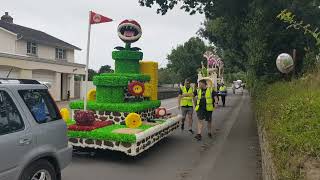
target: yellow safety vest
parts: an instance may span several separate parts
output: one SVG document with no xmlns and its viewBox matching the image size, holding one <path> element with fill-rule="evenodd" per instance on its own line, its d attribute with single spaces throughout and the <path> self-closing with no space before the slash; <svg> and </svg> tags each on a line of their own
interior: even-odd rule
<svg viewBox="0 0 320 180">
<path fill-rule="evenodd" d="M 212 89 L 208 88 L 207 89 L 205 94 L 206 102 L 206 110 L 208 111 L 212 111 L 214 110 L 213 101 L 212 93 Z M 200 105 L 200 101 L 202 97 L 202 91 L 200 88 L 198 91 L 197 104 L 195 110 L 198 111 Z"/>
<path fill-rule="evenodd" d="M 193 97 L 183 97 L 182 99 L 181 97 L 180 106 L 188 106 L 192 107 L 193 106 L 193 102 L 192 101 Z M 183 94 L 193 94 L 193 89 L 191 86 L 187 92 L 187 88 L 184 86 L 181 87 L 182 93 Z"/>
<path fill-rule="evenodd" d="M 221 86 L 219 89 L 219 91 L 226 91 L 226 86 Z"/>
</svg>

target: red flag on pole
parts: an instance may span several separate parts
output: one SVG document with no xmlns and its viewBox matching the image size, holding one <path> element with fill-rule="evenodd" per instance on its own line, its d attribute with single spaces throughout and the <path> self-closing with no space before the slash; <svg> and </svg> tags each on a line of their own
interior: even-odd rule
<svg viewBox="0 0 320 180">
<path fill-rule="evenodd" d="M 101 15 L 91 11 L 89 13 L 89 19 L 88 34 L 87 49 L 86 66 L 85 78 L 85 82 L 84 87 L 86 93 L 87 91 L 88 73 L 89 62 L 90 44 L 91 26 L 92 24 L 96 24 L 108 22 L 114 21 L 113 20 L 107 17 Z M 85 92 L 84 99 L 84 109 L 86 112 L 87 108 L 87 97 Z"/>
<path fill-rule="evenodd" d="M 109 18 L 104 16 L 91 11 L 90 12 L 90 24 L 96 24 L 108 22 L 114 21 L 113 20 Z"/>
</svg>

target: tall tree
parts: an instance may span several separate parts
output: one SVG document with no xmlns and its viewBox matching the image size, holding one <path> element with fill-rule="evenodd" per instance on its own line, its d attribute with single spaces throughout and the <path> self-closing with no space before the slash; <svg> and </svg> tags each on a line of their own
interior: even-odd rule
<svg viewBox="0 0 320 180">
<path fill-rule="evenodd" d="M 311 52 L 318 51 L 315 42 L 311 37 L 305 36 L 303 32 L 296 31 L 293 29 L 286 30 L 286 25 L 276 18 L 279 13 L 284 9 L 288 9 L 306 22 L 319 27 L 320 23 L 317 18 L 320 15 L 319 0 L 270 0 L 268 1 L 262 0 L 170 0 L 162 1 L 156 0 L 138 0 L 142 6 L 152 7 L 158 5 L 157 12 L 163 14 L 177 5 L 182 4 L 181 8 L 193 15 L 197 12 L 206 14 L 206 19 L 204 23 L 204 27 L 200 29 L 200 34 L 214 44 L 223 49 L 223 58 L 225 62 L 226 72 L 247 71 L 249 75 L 253 78 L 252 83 L 257 79 L 266 79 L 271 80 L 279 78 L 281 74 L 276 70 L 275 61 L 277 55 L 284 52 L 291 53 L 293 49 L 297 49 L 298 71 L 300 73 L 303 65 L 303 59 L 306 53 L 306 49 Z"/>
<path fill-rule="evenodd" d="M 93 81 L 93 77 L 98 74 L 95 70 L 92 69 L 88 69 L 88 81 Z M 85 78 L 85 76 L 82 77 Z"/>
<path fill-rule="evenodd" d="M 189 78 L 193 81 L 195 82 L 197 79 L 197 70 L 201 65 L 201 61 L 204 61 L 203 54 L 208 48 L 205 44 L 201 39 L 197 37 L 190 38 L 187 42 L 182 45 L 179 45 L 171 51 L 167 58 L 169 59 L 168 67 L 173 73 L 174 71 L 179 81 L 183 81 L 184 79 Z"/>
<path fill-rule="evenodd" d="M 176 76 L 176 74 L 169 69 L 167 68 L 160 68 L 158 72 L 159 74 L 159 84 L 174 84 L 179 82 L 179 81 Z"/>
</svg>

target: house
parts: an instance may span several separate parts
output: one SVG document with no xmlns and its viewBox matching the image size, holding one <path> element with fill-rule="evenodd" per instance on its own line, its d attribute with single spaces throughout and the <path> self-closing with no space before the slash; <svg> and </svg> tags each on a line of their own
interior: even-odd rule
<svg viewBox="0 0 320 180">
<path fill-rule="evenodd" d="M 13 19 L 7 11 L 1 18 L 0 23 L 0 77 L 28 79 L 34 79 L 49 84 L 49 90 L 54 99 L 58 101 L 68 99 L 68 93 L 70 98 L 80 98 L 80 85 L 75 80 L 75 75 L 85 75 L 85 65 L 81 64 L 75 63 L 75 57 L 74 56 L 75 50 L 82 50 L 77 47 L 52 36 L 44 32 L 30 28 L 14 24 Z"/>
</svg>

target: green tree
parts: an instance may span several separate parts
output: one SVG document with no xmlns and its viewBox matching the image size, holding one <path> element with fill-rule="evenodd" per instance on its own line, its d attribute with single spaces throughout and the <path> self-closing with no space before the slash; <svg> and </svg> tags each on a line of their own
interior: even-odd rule
<svg viewBox="0 0 320 180">
<path fill-rule="evenodd" d="M 91 69 L 88 69 L 88 81 L 93 81 L 93 77 L 98 74 L 95 70 Z"/>
<path fill-rule="evenodd" d="M 167 68 L 160 68 L 158 72 L 159 76 L 159 82 L 160 86 L 162 84 L 174 84 L 179 82 L 177 78 L 176 79 L 176 74 L 169 69 Z"/>
<path fill-rule="evenodd" d="M 316 18 L 320 16 L 319 1 L 311 0 L 290 0 L 271 0 L 269 1 L 261 0 L 169 0 L 165 1 L 151 0 L 138 0 L 142 6 L 153 7 L 158 6 L 157 12 L 163 14 L 177 5 L 181 5 L 181 9 L 193 14 L 197 12 L 205 14 L 206 19 L 203 26 L 200 30 L 200 35 L 223 50 L 223 59 L 225 63 L 226 73 L 236 73 L 236 71 L 245 71 L 250 77 L 247 79 L 253 84 L 260 79 L 266 80 L 269 82 L 282 78 L 275 65 L 275 60 L 278 55 L 283 52 L 290 53 L 295 49 L 297 50 L 297 70 L 298 74 L 302 72 L 306 50 L 313 52 L 317 51 L 316 43 L 314 39 L 305 35 L 304 32 L 300 32 L 293 29 L 287 29 L 288 26 L 275 17 L 284 9 L 289 10 L 309 24 L 319 27 L 320 21 Z"/>
<path fill-rule="evenodd" d="M 93 77 L 99 74 L 106 73 L 113 73 L 114 71 L 115 70 L 111 69 L 111 66 L 107 65 L 103 65 L 105 66 L 101 66 L 98 72 L 92 69 L 89 69 L 88 72 L 88 81 L 93 81 Z"/>
<path fill-rule="evenodd" d="M 105 66 L 101 66 L 98 72 L 98 74 L 107 73 L 113 73 L 114 71 L 115 70 L 111 69 L 111 66 L 107 65 L 103 65 Z"/>
<path fill-rule="evenodd" d="M 170 71 L 175 73 L 174 75 L 177 77 L 178 81 L 184 81 L 184 79 L 189 78 L 194 82 L 196 82 L 197 78 L 197 69 L 202 66 L 201 65 L 201 61 L 204 61 L 203 55 L 205 51 L 209 48 L 205 44 L 201 39 L 197 37 L 190 38 L 187 42 L 182 45 L 178 45 L 176 48 L 172 49 L 171 53 L 167 57 L 169 62 L 167 67 L 171 70 Z"/>
</svg>

